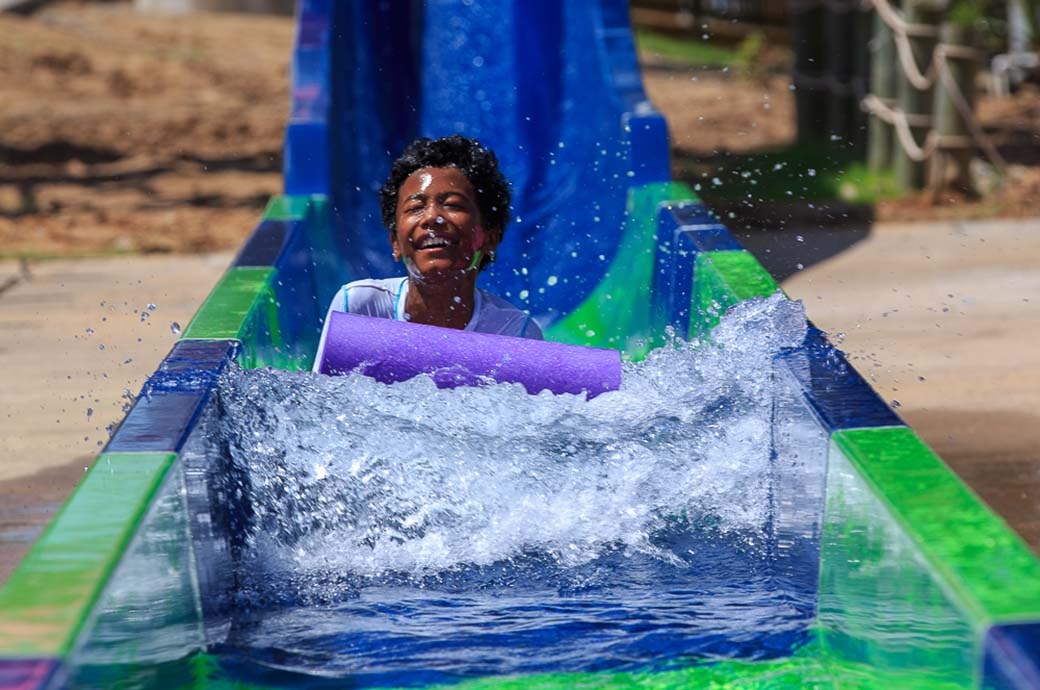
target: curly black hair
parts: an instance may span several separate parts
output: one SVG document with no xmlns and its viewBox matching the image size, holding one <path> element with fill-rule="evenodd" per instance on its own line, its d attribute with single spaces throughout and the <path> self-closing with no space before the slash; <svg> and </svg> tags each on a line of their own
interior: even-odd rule
<svg viewBox="0 0 1040 690">
<path fill-rule="evenodd" d="M 380 190 L 381 213 L 384 224 L 392 235 L 395 228 L 399 189 L 406 179 L 417 170 L 424 168 L 456 167 L 463 172 L 473 186 L 477 196 L 476 201 L 484 224 L 489 230 L 497 229 L 497 239 L 501 238 L 508 220 L 511 195 L 508 182 L 500 170 L 494 152 L 476 141 L 459 135 L 452 135 L 438 139 L 419 138 L 409 145 L 392 165 L 389 176 Z M 482 269 L 489 260 L 485 257 Z"/>
</svg>

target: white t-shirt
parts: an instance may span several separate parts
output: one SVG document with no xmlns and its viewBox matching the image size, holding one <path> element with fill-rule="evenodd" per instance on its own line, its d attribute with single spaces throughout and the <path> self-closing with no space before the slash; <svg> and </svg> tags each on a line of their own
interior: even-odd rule
<svg viewBox="0 0 1040 690">
<path fill-rule="evenodd" d="M 337 292 L 329 307 L 312 369 L 318 372 L 322 357 L 331 314 L 335 311 L 406 321 L 405 304 L 409 287 L 408 278 L 392 278 L 388 279 L 365 279 L 346 284 Z M 539 326 L 528 315 L 505 300 L 478 288 L 474 293 L 475 301 L 473 315 L 464 330 L 513 336 L 541 340 L 543 335 Z"/>
</svg>

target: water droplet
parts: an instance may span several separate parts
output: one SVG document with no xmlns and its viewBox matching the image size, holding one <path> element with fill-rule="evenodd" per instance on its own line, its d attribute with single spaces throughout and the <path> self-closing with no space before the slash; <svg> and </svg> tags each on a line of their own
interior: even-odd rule
<svg viewBox="0 0 1040 690">
<path fill-rule="evenodd" d="M 796 241 L 801 243 L 805 241 L 803 236 L 801 235 L 796 235 Z"/>
<path fill-rule="evenodd" d="M 557 276 L 553 275 L 548 277 L 547 282 L 548 286 L 553 286 L 557 284 L 558 280 Z"/>
<path fill-rule="evenodd" d="M 816 169 L 810 168 L 807 172 L 807 174 L 811 177 L 815 177 L 817 173 Z"/>
<path fill-rule="evenodd" d="M 518 294 L 519 299 L 524 300 L 528 299 L 529 295 L 529 291 L 527 290 L 521 290 Z"/>
<path fill-rule="evenodd" d="M 100 344 L 99 343 L 98 348 L 100 351 L 104 351 L 105 350 L 105 346 L 104 344 Z"/>
<path fill-rule="evenodd" d="M 140 321 L 144 322 L 145 321 L 149 318 L 149 313 L 145 311 L 141 311 L 143 312 L 140 312 Z"/>
<path fill-rule="evenodd" d="M 481 56 L 475 56 L 472 61 L 473 66 L 479 68 L 483 66 L 484 62 L 484 58 Z"/>
<path fill-rule="evenodd" d="M 86 411 L 86 416 L 88 419 L 91 418 L 94 412 L 93 408 L 89 407 L 88 407 Z"/>
<path fill-rule="evenodd" d="M 93 335 L 94 333 L 94 329 L 89 327 L 85 329 L 85 331 L 87 335 Z"/>
<path fill-rule="evenodd" d="M 149 303 L 148 305 L 147 303 L 147 308 L 149 311 L 153 311 L 157 308 L 155 304 L 151 303 Z"/>
<path fill-rule="evenodd" d="M 895 409 L 901 408 L 901 404 L 899 400 L 895 399 L 894 398 L 891 402 L 891 406 Z"/>
<path fill-rule="evenodd" d="M 178 322 L 174 321 L 170 325 L 170 330 L 172 334 L 177 335 L 181 334 L 181 326 Z"/>
</svg>

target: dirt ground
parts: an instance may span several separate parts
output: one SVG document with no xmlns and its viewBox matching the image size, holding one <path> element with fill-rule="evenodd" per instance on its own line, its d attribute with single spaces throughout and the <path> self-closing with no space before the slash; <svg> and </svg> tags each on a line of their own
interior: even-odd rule
<svg viewBox="0 0 1040 690">
<path fill-rule="evenodd" d="M 51 5 L 29 18 L 0 14 L 0 256 L 40 257 L 127 252 L 196 252 L 234 248 L 254 226 L 267 199 L 280 190 L 281 147 L 289 100 L 289 57 L 294 28 L 291 18 L 238 15 L 153 16 L 136 14 L 128 3 L 66 3 Z M 793 100 L 788 76 L 779 73 L 748 77 L 729 72 L 698 72 L 653 68 L 644 71 L 647 93 L 669 119 L 677 154 L 693 158 L 780 148 L 794 137 Z M 937 206 L 922 196 L 881 203 L 873 212 L 876 221 L 1033 215 L 1040 188 L 1040 91 L 1028 89 L 1010 100 L 981 99 L 979 114 L 1013 165 L 1003 187 L 985 199 L 949 198 Z"/>
<path fill-rule="evenodd" d="M 197 252 L 236 247 L 255 224 L 269 196 L 280 191 L 281 144 L 289 103 L 288 71 L 294 24 L 287 18 L 223 15 L 160 18 L 136 14 L 125 4 L 60 4 L 26 18 L 0 14 L 0 254 L 37 256 L 122 252 Z"/>
</svg>

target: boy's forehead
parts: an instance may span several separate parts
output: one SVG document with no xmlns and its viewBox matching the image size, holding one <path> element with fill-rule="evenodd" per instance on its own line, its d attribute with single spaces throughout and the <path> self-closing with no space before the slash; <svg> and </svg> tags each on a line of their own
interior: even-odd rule
<svg viewBox="0 0 1040 690">
<path fill-rule="evenodd" d="M 444 186 L 468 192 L 473 191 L 473 185 L 465 174 L 456 167 L 424 167 L 414 171 L 405 179 L 401 186 L 402 191 L 407 188 L 410 193 L 427 191 L 433 185 L 440 187 Z"/>
</svg>

